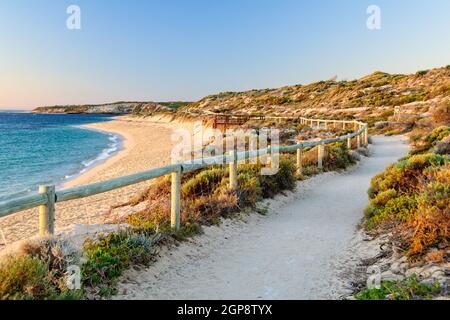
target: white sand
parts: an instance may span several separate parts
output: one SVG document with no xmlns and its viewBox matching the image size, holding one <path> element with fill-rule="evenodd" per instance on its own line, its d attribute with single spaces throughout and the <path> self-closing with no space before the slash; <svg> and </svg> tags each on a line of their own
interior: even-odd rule
<svg viewBox="0 0 450 320">
<path fill-rule="evenodd" d="M 327 173 L 299 183 L 297 191 L 285 197 L 279 197 L 271 202 L 268 216 L 254 214 L 247 217 L 245 221 L 227 220 L 219 227 L 207 227 L 203 235 L 184 243 L 168 252 L 164 252 L 154 265 L 143 271 L 129 270 L 119 285 L 120 295 L 114 299 L 319 299 L 338 298 L 349 292 L 347 286 L 339 274 L 348 267 L 343 257 L 354 241 L 358 224 L 363 216 L 363 210 L 368 202 L 366 193 L 372 177 L 405 154 L 409 146 L 399 137 L 375 137 L 373 148 L 373 156 L 362 161 L 358 166 L 343 174 Z"/>
</svg>

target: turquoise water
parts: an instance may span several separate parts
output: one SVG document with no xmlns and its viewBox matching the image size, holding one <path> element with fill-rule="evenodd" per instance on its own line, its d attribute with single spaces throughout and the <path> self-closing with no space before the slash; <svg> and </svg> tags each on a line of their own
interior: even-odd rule
<svg viewBox="0 0 450 320">
<path fill-rule="evenodd" d="M 94 115 L 51 115 L 24 113 L 8 113 L 0 112 L 0 202 L 16 197 L 37 192 L 39 184 L 52 184 L 59 185 L 85 171 L 99 162 L 104 160 L 117 151 L 120 146 L 120 137 L 112 134 L 82 128 L 81 125 L 96 122 L 112 120 L 110 116 Z"/>
</svg>

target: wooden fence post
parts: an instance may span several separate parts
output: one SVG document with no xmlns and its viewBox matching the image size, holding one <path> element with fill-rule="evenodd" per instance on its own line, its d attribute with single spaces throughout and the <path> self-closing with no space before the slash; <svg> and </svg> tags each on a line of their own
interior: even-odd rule
<svg viewBox="0 0 450 320">
<path fill-rule="evenodd" d="M 350 151 L 352 148 L 352 142 L 351 138 L 348 138 L 347 141 L 347 147 Z"/>
<path fill-rule="evenodd" d="M 268 151 L 266 157 L 267 160 L 266 161 L 267 166 L 271 165 L 272 162 L 271 151 L 272 153 L 271 146 L 272 145 L 268 144 L 267 149 Z"/>
<path fill-rule="evenodd" d="M 357 136 L 357 149 L 360 149 L 361 147 L 361 136 L 359 133 Z"/>
<path fill-rule="evenodd" d="M 171 177 L 171 227 L 176 230 L 179 230 L 181 225 L 180 220 L 180 214 L 181 182 L 181 166 L 176 172 L 172 172 Z"/>
<path fill-rule="evenodd" d="M 238 180 L 237 167 L 237 155 L 236 148 L 233 152 L 232 150 L 231 153 L 233 157 L 233 161 L 230 162 L 229 166 L 229 170 L 230 188 L 231 190 L 236 191 L 238 188 L 238 183 L 237 178 Z"/>
<path fill-rule="evenodd" d="M 54 235 L 55 207 L 55 202 L 56 198 L 55 193 L 55 186 L 50 186 L 40 185 L 39 188 L 39 193 L 46 195 L 47 201 L 45 205 L 39 205 L 39 234 L 42 236 Z"/>
<path fill-rule="evenodd" d="M 297 173 L 298 175 L 302 175 L 302 164 L 303 148 L 301 145 L 297 150 L 297 162 L 296 160 Z"/>
<path fill-rule="evenodd" d="M 325 148 L 325 144 L 323 142 L 322 144 L 318 146 L 318 167 L 321 171 L 323 168 L 323 161 Z"/>
<path fill-rule="evenodd" d="M 367 147 L 369 143 L 368 138 L 369 137 L 368 134 L 368 127 L 366 127 L 365 130 L 365 140 L 364 142 L 366 147 Z"/>
</svg>

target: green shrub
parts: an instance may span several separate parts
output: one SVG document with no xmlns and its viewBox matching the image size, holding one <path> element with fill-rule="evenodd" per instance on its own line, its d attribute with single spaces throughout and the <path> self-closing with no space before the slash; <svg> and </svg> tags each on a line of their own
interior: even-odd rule
<svg viewBox="0 0 450 320">
<path fill-rule="evenodd" d="M 136 265 L 146 265 L 151 261 L 152 257 L 154 237 L 144 232 L 139 232 L 131 230 L 110 233 L 97 239 L 90 239 L 86 240 L 83 246 L 87 260 L 82 267 L 83 283 L 88 287 L 98 289 L 99 294 L 105 296 L 116 293 L 114 286 L 124 270 L 128 268 L 131 264 Z"/>
<path fill-rule="evenodd" d="M 438 155 L 429 153 L 429 154 L 418 155 L 412 156 L 406 159 L 402 160 L 397 163 L 396 168 L 403 170 L 422 170 L 429 167 L 434 166 L 442 166 L 447 160 L 448 162 L 448 157 L 442 155 Z"/>
<path fill-rule="evenodd" d="M 389 221 L 401 222 L 405 222 L 413 216 L 417 209 L 417 201 L 414 195 L 410 196 L 401 196 L 392 198 L 386 202 L 386 204 L 382 206 L 378 206 L 372 201 L 365 211 L 366 218 L 368 219 L 367 224 L 368 228 L 371 229 L 379 224 L 379 223 Z M 378 196 L 374 199 L 378 200 Z M 384 196 L 384 193 L 379 194 Z"/>
<path fill-rule="evenodd" d="M 211 169 L 207 169 L 202 171 L 189 180 L 183 184 L 182 189 L 182 197 L 191 197 L 200 195 L 214 191 L 216 187 L 220 184 L 226 173 L 223 168 L 215 168 Z"/>
<path fill-rule="evenodd" d="M 433 286 L 420 283 L 415 275 L 412 276 L 401 281 L 382 281 L 379 289 L 373 288 L 364 290 L 355 295 L 355 298 L 359 300 L 401 300 L 424 299 L 431 299 L 432 297 L 440 292 L 440 286 L 437 280 Z"/>
<path fill-rule="evenodd" d="M 69 242 L 51 237 L 44 237 L 23 242 L 17 249 L 14 256 L 5 256 L 0 265 L 0 300 L 7 299 L 49 299 L 53 300 L 58 299 L 80 299 L 83 295 L 83 290 L 69 290 L 67 286 L 67 271 L 69 266 L 74 265 L 80 265 L 80 254 Z"/>
<path fill-rule="evenodd" d="M 429 143 L 430 147 L 430 148 L 435 146 L 438 143 L 448 136 L 450 135 L 450 127 L 446 126 L 441 126 L 437 128 L 436 128 L 426 137 L 426 141 Z"/>
<path fill-rule="evenodd" d="M 239 207 L 253 207 L 256 205 L 257 201 L 261 200 L 263 193 L 261 187 L 260 179 L 256 176 L 250 172 L 243 170 L 239 170 L 238 179 L 238 191 Z"/>
<path fill-rule="evenodd" d="M 346 141 L 342 141 L 340 142 L 334 143 L 327 146 L 327 151 L 324 166 L 326 170 L 344 169 L 354 162 L 354 161 L 349 154 L 349 152 Z"/>
<path fill-rule="evenodd" d="M 0 266 L 0 300 L 15 300 L 46 299 L 56 296 L 56 289 L 52 284 L 51 278 L 48 273 L 49 269 L 48 263 L 46 263 L 37 258 L 29 256 L 22 256 L 24 257 L 12 258 Z"/>
<path fill-rule="evenodd" d="M 382 173 L 377 175 L 372 179 L 371 186 L 368 192 L 371 201 L 364 213 L 367 219 L 367 227 L 370 229 L 378 225 L 382 222 L 392 221 L 397 222 L 405 222 L 412 218 L 417 210 L 418 197 L 423 192 L 422 187 L 422 181 L 434 170 L 445 164 L 448 159 L 444 156 L 433 154 L 423 154 L 409 157 L 400 161 L 395 165 L 391 165 Z"/>
<path fill-rule="evenodd" d="M 404 222 L 406 221 L 413 215 L 417 208 L 417 202 L 414 194 L 410 196 L 401 196 L 392 199 L 387 202 L 383 209 L 383 214 L 388 217 L 393 217 L 397 220 Z"/>
<path fill-rule="evenodd" d="M 307 165 L 309 166 L 304 166 L 302 172 L 303 176 L 305 176 L 307 177 L 315 175 L 319 173 L 319 170 L 317 166 L 313 165 Z"/>
<path fill-rule="evenodd" d="M 2 262 L 0 266 L 0 300 L 49 300 L 72 299 L 78 299 L 82 298 L 83 294 L 81 290 L 71 290 L 67 289 L 63 278 L 59 278 L 57 274 L 52 270 L 48 261 L 44 261 L 36 257 L 28 255 L 11 257 Z"/>
<path fill-rule="evenodd" d="M 384 206 L 391 200 L 397 197 L 397 191 L 393 189 L 389 189 L 387 190 L 382 192 L 377 195 L 372 201 L 372 205 L 379 208 Z"/>
<path fill-rule="evenodd" d="M 401 193 L 407 193 L 416 192 L 424 170 L 431 167 L 436 167 L 444 165 L 448 160 L 448 156 L 445 156 L 433 154 L 425 154 L 421 155 L 415 155 L 400 161 L 395 165 L 391 165 L 383 172 L 372 178 L 371 186 L 368 192 L 371 199 L 377 196 L 381 192 L 391 189 Z"/>
<path fill-rule="evenodd" d="M 368 192 L 370 201 L 369 205 L 365 211 L 367 229 L 377 228 L 377 230 L 388 229 L 392 231 L 395 239 L 405 250 L 410 259 L 419 259 L 427 254 L 431 248 L 442 250 L 448 248 L 450 236 L 450 210 L 450 181 L 449 156 L 426 153 L 407 157 L 399 160 L 397 164 L 389 166 L 385 171 L 372 178 L 371 186 Z M 438 137 L 443 131 L 438 130 L 434 136 Z"/>
<path fill-rule="evenodd" d="M 286 190 L 294 190 L 296 183 L 296 170 L 295 166 L 291 160 L 287 159 L 280 158 L 278 172 L 274 175 L 259 175 L 261 189 L 262 191 L 262 196 L 265 198 L 270 198 L 274 196 L 280 192 Z"/>
</svg>

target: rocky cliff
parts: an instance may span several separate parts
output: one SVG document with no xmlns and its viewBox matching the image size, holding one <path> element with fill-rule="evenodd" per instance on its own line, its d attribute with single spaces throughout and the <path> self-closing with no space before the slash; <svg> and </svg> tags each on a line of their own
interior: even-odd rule
<svg viewBox="0 0 450 320">
<path fill-rule="evenodd" d="M 33 110 L 34 113 L 71 114 L 130 114 L 149 115 L 155 112 L 173 112 L 181 105 L 187 104 L 182 102 L 163 102 L 159 103 L 149 102 L 116 102 L 116 103 L 93 105 L 77 105 L 55 106 L 47 106 L 39 107 Z"/>
</svg>

